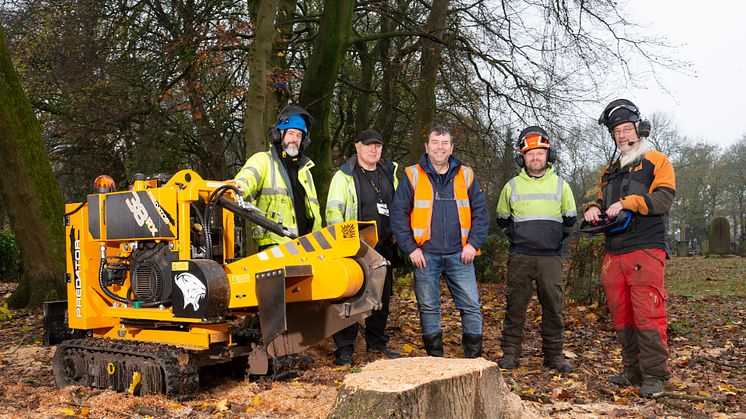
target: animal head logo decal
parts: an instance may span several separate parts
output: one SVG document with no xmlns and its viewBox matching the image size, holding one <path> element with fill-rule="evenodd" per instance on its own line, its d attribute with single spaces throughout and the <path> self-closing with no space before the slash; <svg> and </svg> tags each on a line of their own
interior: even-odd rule
<svg viewBox="0 0 746 419">
<path fill-rule="evenodd" d="M 190 273 L 187 272 L 181 273 L 175 278 L 175 283 L 179 288 L 183 294 L 184 306 L 185 309 L 187 305 L 192 304 L 194 311 L 199 310 L 199 303 L 202 298 L 206 296 L 206 287 L 197 277 Z"/>
</svg>

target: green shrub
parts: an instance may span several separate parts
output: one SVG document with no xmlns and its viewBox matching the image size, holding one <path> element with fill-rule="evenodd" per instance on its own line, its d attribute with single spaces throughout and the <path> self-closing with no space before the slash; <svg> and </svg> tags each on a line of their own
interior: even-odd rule
<svg viewBox="0 0 746 419">
<path fill-rule="evenodd" d="M 487 239 L 481 249 L 481 255 L 475 258 L 474 264 L 477 278 L 479 282 L 499 283 L 505 281 L 505 276 L 509 246 L 508 239 L 501 233 L 494 233 L 488 235 Z"/>
<path fill-rule="evenodd" d="M 0 304 L 0 321 L 3 321 L 10 320 L 13 316 L 10 310 L 7 305 L 7 303 L 3 302 L 5 303 Z"/>
<path fill-rule="evenodd" d="M 13 233 L 7 230 L 0 230 L 0 281 L 5 282 L 9 282 L 17 279 L 20 273 L 20 253 L 15 241 Z"/>
<path fill-rule="evenodd" d="M 604 254 L 604 238 L 600 236 L 589 237 L 585 235 L 581 235 L 576 242 L 570 244 L 574 247 L 566 276 L 568 295 L 577 302 L 583 304 L 591 304 L 595 302 L 599 305 L 605 304 L 605 297 L 603 289 L 600 283 L 600 267 Z"/>
</svg>

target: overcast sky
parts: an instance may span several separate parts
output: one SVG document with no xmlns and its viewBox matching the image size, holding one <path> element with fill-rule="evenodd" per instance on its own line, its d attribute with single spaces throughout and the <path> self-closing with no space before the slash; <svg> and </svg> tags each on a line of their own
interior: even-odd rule
<svg viewBox="0 0 746 419">
<path fill-rule="evenodd" d="M 675 58 L 691 62 L 690 75 L 667 71 L 662 73 L 664 83 L 671 91 L 673 97 L 663 91 L 652 81 L 648 82 L 647 89 L 629 89 L 617 95 L 634 101 L 645 115 L 656 111 L 668 113 L 676 122 L 682 134 L 694 139 L 701 138 L 712 144 L 730 145 L 746 135 L 746 22 L 746 2 L 725 0 L 696 1 L 692 0 L 630 0 L 627 7 L 628 15 L 634 22 L 644 25 L 646 35 L 656 34 L 665 37 L 672 45 L 681 45 L 672 51 Z"/>
</svg>

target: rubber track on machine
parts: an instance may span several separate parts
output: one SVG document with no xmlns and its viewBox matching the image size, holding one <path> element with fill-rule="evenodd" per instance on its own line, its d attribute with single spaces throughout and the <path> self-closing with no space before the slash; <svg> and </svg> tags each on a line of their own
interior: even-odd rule
<svg viewBox="0 0 746 419">
<path fill-rule="evenodd" d="M 106 354 L 116 354 L 133 358 L 140 358 L 144 361 L 149 360 L 159 365 L 165 376 L 165 394 L 178 400 L 193 398 L 199 387 L 199 370 L 198 357 L 195 351 L 175 346 L 148 342 L 114 340 L 102 338 L 86 338 L 66 341 L 58 345 L 57 352 L 69 349 L 78 351 L 94 358 Z"/>
</svg>

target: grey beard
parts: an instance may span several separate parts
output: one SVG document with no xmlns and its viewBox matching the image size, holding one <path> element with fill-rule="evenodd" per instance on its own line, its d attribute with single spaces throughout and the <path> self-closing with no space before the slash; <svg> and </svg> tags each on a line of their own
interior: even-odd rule
<svg viewBox="0 0 746 419">
<path fill-rule="evenodd" d="M 288 156 L 292 157 L 296 157 L 299 153 L 299 148 L 297 147 L 292 146 L 288 145 L 289 146 L 283 147 L 283 149 L 287 154 Z"/>
<path fill-rule="evenodd" d="M 644 141 L 644 139 L 639 139 L 637 145 L 625 155 L 621 155 L 620 160 L 620 167 L 623 167 L 639 158 L 641 156 L 645 154 L 649 149 L 648 145 Z"/>
</svg>

